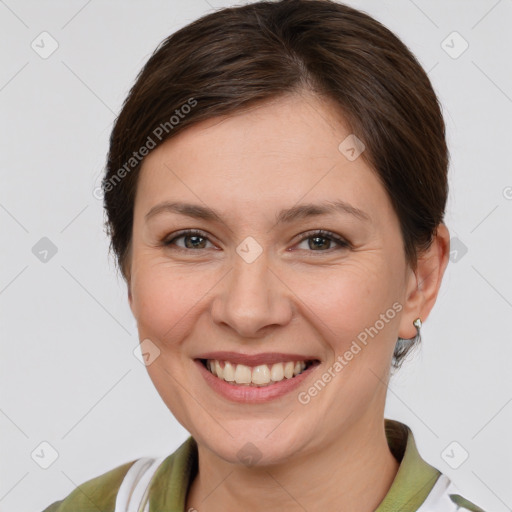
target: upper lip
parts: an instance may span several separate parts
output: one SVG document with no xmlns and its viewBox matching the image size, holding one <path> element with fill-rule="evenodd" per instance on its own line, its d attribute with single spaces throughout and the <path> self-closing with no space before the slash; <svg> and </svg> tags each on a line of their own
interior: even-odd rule
<svg viewBox="0 0 512 512">
<path fill-rule="evenodd" d="M 254 354 L 246 354 L 230 351 L 216 351 L 202 354 L 196 357 L 195 359 L 210 359 L 222 361 L 228 361 L 237 364 L 242 364 L 248 366 L 256 366 L 264 364 L 272 364 L 281 362 L 298 361 L 316 361 L 319 359 L 314 356 L 286 353 L 278 353 L 274 352 Z"/>
</svg>

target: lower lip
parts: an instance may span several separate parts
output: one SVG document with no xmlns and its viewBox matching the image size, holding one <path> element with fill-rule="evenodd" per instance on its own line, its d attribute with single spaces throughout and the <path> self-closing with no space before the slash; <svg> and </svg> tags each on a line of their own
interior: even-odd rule
<svg viewBox="0 0 512 512">
<path fill-rule="evenodd" d="M 243 403 L 263 403 L 281 397 L 297 388 L 317 367 L 318 363 L 312 365 L 300 374 L 290 379 L 284 379 L 281 381 L 261 387 L 256 386 L 232 384 L 219 378 L 211 373 L 199 360 L 195 360 L 201 374 L 212 389 L 222 396 L 232 401 Z"/>
</svg>

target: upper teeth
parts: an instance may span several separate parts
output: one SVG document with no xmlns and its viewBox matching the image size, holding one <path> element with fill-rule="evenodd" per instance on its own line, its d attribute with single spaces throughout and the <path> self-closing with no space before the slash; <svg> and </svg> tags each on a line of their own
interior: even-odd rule
<svg viewBox="0 0 512 512">
<path fill-rule="evenodd" d="M 265 364 L 252 367 L 241 364 L 234 364 L 227 361 L 221 361 L 208 359 L 206 367 L 216 376 L 226 381 L 241 384 L 262 386 L 281 381 L 285 378 L 289 379 L 296 375 L 300 374 L 306 367 L 305 361 L 278 363 L 270 365 Z"/>
</svg>

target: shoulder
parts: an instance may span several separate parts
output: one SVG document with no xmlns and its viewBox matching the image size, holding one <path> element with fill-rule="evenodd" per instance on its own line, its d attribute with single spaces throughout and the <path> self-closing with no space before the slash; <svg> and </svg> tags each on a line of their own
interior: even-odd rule
<svg viewBox="0 0 512 512">
<path fill-rule="evenodd" d="M 103 512 L 114 511 L 115 507 L 116 499 L 119 488 L 126 475 L 132 466 L 137 461 L 134 460 L 117 467 L 102 474 L 83 483 L 62 500 L 53 503 L 46 508 L 43 512 L 96 512 L 100 510 Z"/>
<path fill-rule="evenodd" d="M 82 484 L 62 500 L 52 503 L 42 512 L 111 512 L 143 509 L 148 499 L 152 501 L 151 510 L 180 510 L 184 508 L 187 488 L 191 479 L 197 471 L 197 446 L 194 439 L 190 436 L 173 454 L 157 457 L 142 457 L 119 466 Z"/>
</svg>

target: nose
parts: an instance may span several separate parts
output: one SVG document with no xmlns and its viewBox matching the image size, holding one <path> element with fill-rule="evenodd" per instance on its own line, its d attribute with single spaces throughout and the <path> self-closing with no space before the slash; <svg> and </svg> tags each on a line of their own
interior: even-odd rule
<svg viewBox="0 0 512 512">
<path fill-rule="evenodd" d="M 269 267 L 268 261 L 264 251 L 256 260 L 249 263 L 239 256 L 235 257 L 233 268 L 224 279 L 218 294 L 213 302 L 211 312 L 213 320 L 216 324 L 231 327 L 241 338 L 260 338 L 276 327 L 286 325 L 293 317 L 292 294 L 285 285 L 282 278 L 277 271 Z"/>
</svg>

